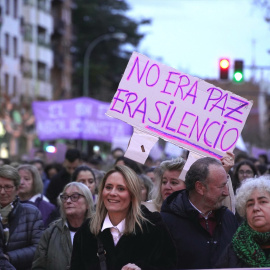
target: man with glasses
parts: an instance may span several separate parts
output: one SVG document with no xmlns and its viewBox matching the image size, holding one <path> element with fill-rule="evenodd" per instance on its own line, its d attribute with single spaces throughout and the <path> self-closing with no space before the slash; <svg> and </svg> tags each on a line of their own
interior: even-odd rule
<svg viewBox="0 0 270 270">
<path fill-rule="evenodd" d="M 10 165 L 5 165 L 0 168 L 0 214 L 4 232 L 3 246 L 4 255 L 17 270 L 26 270 L 31 269 L 31 266 L 35 250 L 44 228 L 42 217 L 40 212 L 34 205 L 26 204 L 21 204 L 17 196 L 20 183 L 20 177 L 18 171 Z"/>
<path fill-rule="evenodd" d="M 230 242 L 238 226 L 236 219 L 233 213 L 226 208 L 223 204 L 224 199 L 229 195 L 227 174 L 222 164 L 219 160 L 208 157 L 196 160 L 191 166 L 186 175 L 185 182 L 186 186 L 186 190 L 177 191 L 170 195 L 163 204 L 161 210 L 161 214 L 164 221 L 167 225 L 175 242 L 178 255 L 178 262 L 177 269 L 204 269 L 213 268 L 219 257 L 225 248 Z"/>
</svg>

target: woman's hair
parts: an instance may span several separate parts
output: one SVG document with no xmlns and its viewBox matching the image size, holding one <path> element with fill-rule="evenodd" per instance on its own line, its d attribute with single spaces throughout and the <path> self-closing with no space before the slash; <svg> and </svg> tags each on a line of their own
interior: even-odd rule
<svg viewBox="0 0 270 270">
<path fill-rule="evenodd" d="M 85 200 L 85 204 L 89 207 L 85 215 L 85 219 L 90 218 L 92 215 L 94 210 L 94 206 L 92 194 L 91 192 L 86 185 L 83 184 L 78 182 L 70 182 L 72 183 L 68 183 L 64 188 L 62 193 L 58 196 L 57 200 L 60 210 L 61 217 L 65 220 L 67 219 L 64 210 L 63 203 L 60 198 L 60 195 L 64 194 L 69 187 L 75 187 L 77 188 L 79 193 L 83 195 L 84 195 Z"/>
<path fill-rule="evenodd" d="M 20 176 L 16 168 L 13 167 L 9 165 L 2 165 L 4 166 L 0 166 L 0 177 L 8 179 L 12 181 L 13 181 L 15 187 L 16 187 L 17 190 L 20 184 Z"/>
<path fill-rule="evenodd" d="M 31 173 L 33 179 L 33 183 L 31 191 L 31 196 L 33 196 L 37 194 L 42 194 L 43 190 L 43 182 L 41 178 L 40 174 L 36 167 L 34 165 L 26 164 L 22 164 L 24 165 L 20 165 L 17 169 L 19 173 L 20 170 L 25 170 Z"/>
<path fill-rule="evenodd" d="M 235 198 L 236 200 L 236 209 L 238 213 L 241 217 L 246 217 L 246 204 L 254 190 L 256 189 L 261 192 L 268 192 L 270 196 L 270 176 L 261 176 L 257 178 L 250 178 L 243 181 L 242 182 L 241 186 L 237 189 Z"/>
<path fill-rule="evenodd" d="M 234 170 L 232 182 L 233 188 L 235 193 L 236 190 L 240 185 L 241 184 L 239 179 L 238 174 L 239 170 L 242 165 L 246 165 L 250 167 L 253 172 L 254 176 L 257 175 L 257 171 L 255 166 L 251 161 L 247 160 L 242 160 L 244 161 L 239 162 L 236 166 Z"/>
<path fill-rule="evenodd" d="M 156 177 L 156 181 L 157 183 L 154 188 L 152 198 L 153 196 L 153 201 L 157 209 L 160 211 L 163 201 L 162 195 L 161 193 L 162 179 L 165 171 L 177 171 L 181 172 L 184 166 L 186 161 L 181 157 L 170 160 L 167 160 L 160 163 L 160 165 L 156 167 L 154 172 Z"/>
<path fill-rule="evenodd" d="M 92 172 L 90 173 L 94 176 L 93 177 L 96 184 L 96 179 L 95 175 L 93 171 L 90 167 L 85 165 L 80 165 L 82 166 L 77 167 L 73 173 L 71 177 L 71 180 L 75 182 L 76 181 L 78 176 L 81 171 L 87 171 Z"/>
<path fill-rule="evenodd" d="M 152 181 L 147 175 L 143 174 L 139 175 L 139 178 L 141 182 L 145 187 L 147 191 L 147 200 L 150 200 L 151 199 L 153 186 L 154 186 Z"/>
<path fill-rule="evenodd" d="M 96 212 L 93 217 L 90 224 L 90 229 L 93 234 L 96 235 L 100 232 L 102 224 L 107 214 L 107 210 L 104 203 L 103 196 L 103 191 L 107 180 L 110 175 L 116 172 L 120 173 L 124 177 L 127 188 L 131 197 L 131 201 L 125 221 L 125 229 L 124 233 L 126 234 L 135 233 L 135 229 L 136 223 L 142 231 L 142 223 L 148 220 L 143 216 L 140 206 L 141 206 L 141 190 L 140 181 L 138 177 L 134 171 L 127 166 L 123 165 L 116 165 L 115 167 L 106 173 L 100 185 L 98 197 L 98 201 L 96 207 Z"/>
</svg>

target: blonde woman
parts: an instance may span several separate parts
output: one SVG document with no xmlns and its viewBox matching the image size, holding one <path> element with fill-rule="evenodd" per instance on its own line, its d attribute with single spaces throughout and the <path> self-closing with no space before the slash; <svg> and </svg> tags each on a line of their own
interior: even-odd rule
<svg viewBox="0 0 270 270">
<path fill-rule="evenodd" d="M 71 263 L 71 270 L 98 269 L 105 263 L 108 269 L 169 269 L 174 268 L 176 261 L 176 255 L 174 246 L 170 236 L 163 222 L 159 213 L 152 213 L 145 207 L 141 206 L 141 185 L 137 175 L 133 170 L 124 165 L 118 165 L 104 175 L 99 191 L 98 201 L 96 207 L 96 212 L 92 218 L 82 226 L 75 236 L 74 241 Z"/>
<path fill-rule="evenodd" d="M 155 212 L 155 211 L 160 212 L 163 201 L 171 194 L 175 191 L 185 189 L 185 182 L 179 179 L 179 177 L 185 164 L 185 160 L 180 157 L 170 160 L 163 161 L 155 170 L 155 173 L 157 185 L 155 187 L 153 191 L 153 200 L 148 201 L 143 203 L 150 211 Z"/>
</svg>

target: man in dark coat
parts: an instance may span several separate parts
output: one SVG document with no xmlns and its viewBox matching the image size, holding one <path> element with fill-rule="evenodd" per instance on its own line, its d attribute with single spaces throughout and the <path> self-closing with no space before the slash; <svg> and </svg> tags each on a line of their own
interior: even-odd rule
<svg viewBox="0 0 270 270">
<path fill-rule="evenodd" d="M 167 225 L 175 242 L 178 254 L 178 262 L 177 269 L 204 269 L 213 268 L 219 257 L 223 251 L 230 242 L 236 230 L 238 225 L 234 214 L 222 205 L 222 201 L 229 195 L 227 183 L 227 175 L 220 161 L 213 158 L 208 157 L 200 159 L 193 163 L 186 175 L 185 181 L 186 185 L 186 190 L 177 191 L 169 196 L 164 202 L 161 209 L 161 214 L 164 221 Z"/>
<path fill-rule="evenodd" d="M 58 196 L 62 191 L 65 185 L 69 183 L 71 180 L 71 176 L 77 167 L 81 165 L 81 154 L 79 150 L 77 149 L 68 149 L 65 155 L 65 159 L 62 170 L 52 178 L 47 189 L 46 196 L 50 201 L 52 203 L 56 205 L 57 205 L 57 198 Z"/>
</svg>

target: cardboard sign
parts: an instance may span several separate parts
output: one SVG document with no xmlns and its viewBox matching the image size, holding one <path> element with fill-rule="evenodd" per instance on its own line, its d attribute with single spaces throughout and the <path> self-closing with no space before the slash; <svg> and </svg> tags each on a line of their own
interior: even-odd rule
<svg viewBox="0 0 270 270">
<path fill-rule="evenodd" d="M 128 123 L 141 132 L 147 134 L 149 142 L 149 136 L 161 138 L 181 147 L 204 156 L 210 156 L 218 158 L 222 157 L 226 151 L 233 151 L 238 138 L 240 135 L 253 103 L 235 94 L 217 87 L 202 80 L 152 60 L 147 57 L 136 52 L 134 52 L 131 57 L 119 85 L 110 105 L 107 115 L 121 120 Z M 142 153 L 141 147 L 138 147 L 138 153 Z M 141 145 L 143 145 L 143 138 L 141 135 L 142 141 Z"/>
<path fill-rule="evenodd" d="M 76 99 L 53 101 L 37 102 L 33 102 L 32 106 L 36 121 L 36 126 L 37 134 L 40 140 L 69 139 L 74 139 L 93 140 L 111 142 L 114 136 L 120 137 L 132 135 L 132 128 L 127 124 L 119 120 L 108 117 L 105 113 L 110 103 L 108 103 L 89 98 L 78 98 Z"/>
</svg>

